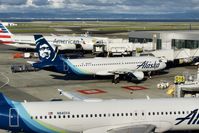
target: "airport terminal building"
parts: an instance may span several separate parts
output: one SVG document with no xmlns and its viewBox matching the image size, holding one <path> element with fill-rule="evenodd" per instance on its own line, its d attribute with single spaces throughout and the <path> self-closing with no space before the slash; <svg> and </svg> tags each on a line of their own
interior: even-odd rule
<svg viewBox="0 0 199 133">
<path fill-rule="evenodd" d="M 152 54 L 158 57 L 166 57 L 166 59 L 172 61 L 176 60 L 180 60 L 180 62 L 189 62 L 194 59 L 199 59 L 199 31 L 197 30 L 192 30 L 188 31 L 133 31 L 129 33 L 129 42 L 132 42 L 133 46 L 134 45 L 138 43 L 141 44 L 145 44 L 145 46 L 151 46 L 151 49 L 149 50 L 153 50 Z M 146 51 L 149 49 L 143 48 L 145 52 Z"/>
<path fill-rule="evenodd" d="M 199 31 L 193 31 L 189 30 L 191 31 L 133 31 L 129 33 L 129 42 L 138 43 L 149 43 L 149 44 L 153 43 L 154 47 L 154 49 L 182 49 L 180 48 L 194 49 L 199 48 Z"/>
</svg>

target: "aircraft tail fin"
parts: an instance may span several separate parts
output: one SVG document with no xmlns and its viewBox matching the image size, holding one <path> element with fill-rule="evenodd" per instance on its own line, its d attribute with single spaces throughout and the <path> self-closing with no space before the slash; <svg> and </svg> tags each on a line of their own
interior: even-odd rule
<svg viewBox="0 0 199 133">
<path fill-rule="evenodd" d="M 0 34 L 5 34 L 12 35 L 12 34 L 3 23 L 0 23 Z"/>
<path fill-rule="evenodd" d="M 5 27 L 3 23 L 0 23 L 0 44 L 8 44 L 12 43 L 12 37 L 11 39 L 12 34 L 6 27 L 6 25 Z"/>
<path fill-rule="evenodd" d="M 2 93 L 0 93 L 0 105 L 11 105 L 12 104 L 10 99 L 9 99 Z"/>
<path fill-rule="evenodd" d="M 58 52 L 58 48 L 51 44 L 51 46 L 48 42 L 43 36 L 44 35 L 34 35 L 34 37 L 36 44 L 36 52 L 38 53 L 40 61 L 39 63 L 35 63 L 34 62 L 33 67 L 41 68 L 51 66 L 53 66 L 53 64 L 58 58 L 57 54 Z"/>
</svg>

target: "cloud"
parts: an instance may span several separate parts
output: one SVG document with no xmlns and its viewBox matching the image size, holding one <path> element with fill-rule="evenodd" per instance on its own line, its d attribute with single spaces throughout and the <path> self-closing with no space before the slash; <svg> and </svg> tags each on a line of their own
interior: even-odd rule
<svg viewBox="0 0 199 133">
<path fill-rule="evenodd" d="M 0 0 L 0 5 L 16 5 L 14 6 L 21 5 L 25 5 L 27 1 L 28 0 Z"/>
<path fill-rule="evenodd" d="M 57 9 L 61 8 L 64 8 L 65 6 L 65 0 L 48 0 L 48 4 L 49 4 L 51 8 L 59 8 Z"/>
<path fill-rule="evenodd" d="M 51 12 L 68 13 L 72 12 L 91 13 L 113 13 L 118 14 L 116 13 L 137 14 L 160 14 L 179 13 L 192 12 L 190 11 L 198 12 L 199 10 L 199 0 L 180 0 L 182 1 L 176 0 L 0 0 L 0 11 L 7 12 L 42 12 Z"/>
</svg>

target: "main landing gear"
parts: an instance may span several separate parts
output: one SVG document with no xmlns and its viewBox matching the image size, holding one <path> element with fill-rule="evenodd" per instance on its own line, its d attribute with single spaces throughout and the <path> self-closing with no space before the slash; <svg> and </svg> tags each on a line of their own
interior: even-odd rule
<svg viewBox="0 0 199 133">
<path fill-rule="evenodd" d="M 119 75 L 120 74 L 115 74 L 117 75 L 114 75 L 112 82 L 112 83 L 116 84 L 120 82 Z"/>
<path fill-rule="evenodd" d="M 151 71 L 149 71 L 148 74 L 148 78 L 151 79 Z"/>
</svg>

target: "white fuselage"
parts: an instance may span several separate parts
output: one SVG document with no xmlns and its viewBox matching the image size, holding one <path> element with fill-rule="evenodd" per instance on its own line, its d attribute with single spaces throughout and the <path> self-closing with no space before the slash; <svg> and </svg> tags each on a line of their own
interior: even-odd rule
<svg viewBox="0 0 199 133">
<path fill-rule="evenodd" d="M 150 71 L 154 71 L 164 69 L 166 66 L 167 65 L 158 58 L 150 56 L 146 56 L 144 57 L 120 57 L 100 58 L 74 59 L 63 59 L 64 61 L 68 66 L 69 67 L 78 74 L 88 74 L 93 75 L 91 74 L 98 75 L 112 75 L 116 73 L 120 74 L 124 74 L 129 72 L 142 71 L 140 72 Z M 68 69 L 67 67 L 64 69 Z"/>
<path fill-rule="evenodd" d="M 93 48 L 94 42 L 94 38 L 90 37 L 84 37 L 66 36 L 47 36 L 45 37 L 50 44 L 53 44 L 58 46 L 60 50 L 75 50 L 77 44 L 80 44 L 84 50 L 92 50 Z M 34 36 L 22 35 L 12 35 L 11 38 L 6 38 L 0 39 L 6 42 L 9 42 L 6 44 L 19 48 L 28 48 L 35 49 L 36 45 L 35 44 Z"/>
<path fill-rule="evenodd" d="M 19 104 L 15 106 L 18 111 L 20 116 L 23 118 L 24 112 L 23 110 L 19 110 L 23 107 L 27 114 L 25 118 L 27 122 L 32 123 L 36 121 L 40 123 L 46 127 L 52 127 L 50 128 L 65 132 L 69 131 L 74 132 L 95 133 L 105 133 L 109 130 L 116 128 L 123 127 L 144 125 L 147 124 L 156 126 L 155 132 L 162 132 L 170 130 L 199 130 L 199 119 L 198 117 L 199 113 L 197 110 L 196 114 L 190 115 L 188 118 L 181 122 L 176 119 L 180 119 L 184 118 L 191 113 L 191 111 L 195 110 L 199 108 L 199 100 L 191 98 L 189 99 L 161 99 L 139 100 L 106 100 L 89 102 L 79 101 L 71 101 L 49 102 L 35 102 L 25 103 Z"/>
</svg>

